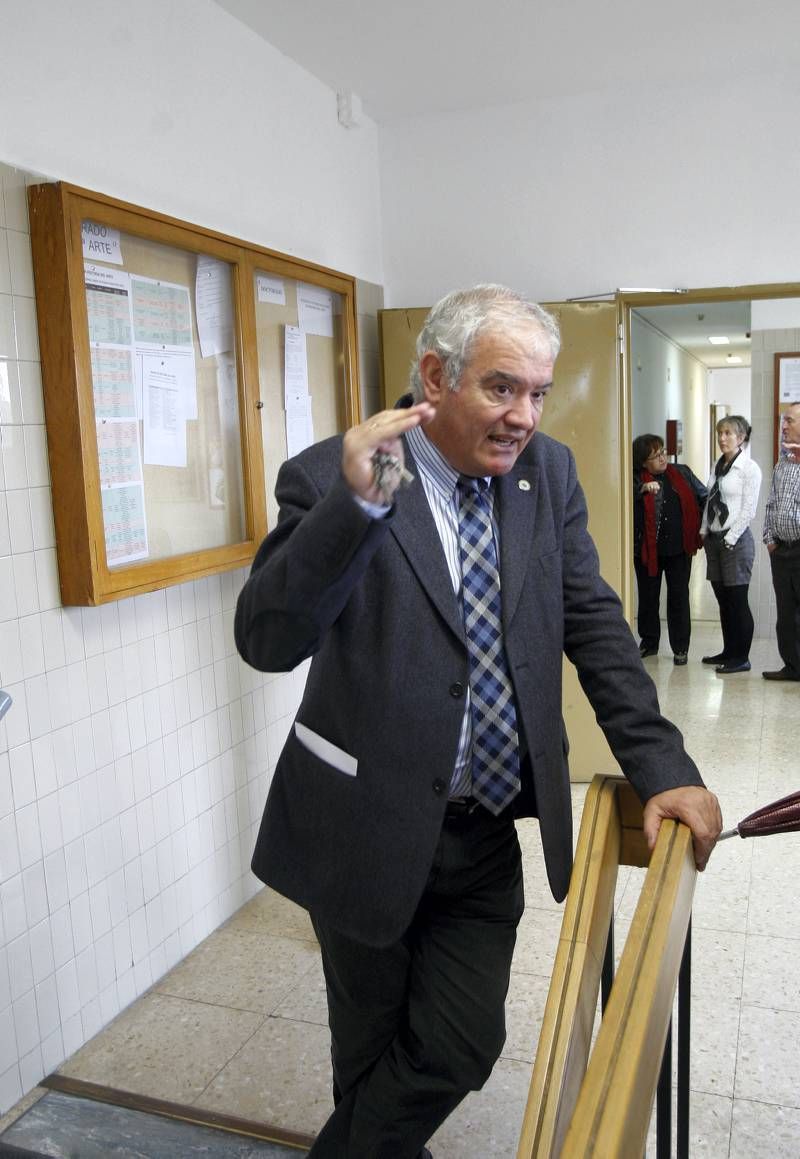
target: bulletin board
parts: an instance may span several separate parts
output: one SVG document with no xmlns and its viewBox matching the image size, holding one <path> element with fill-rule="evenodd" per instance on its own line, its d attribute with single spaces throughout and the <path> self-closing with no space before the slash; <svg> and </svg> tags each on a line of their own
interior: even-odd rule
<svg viewBox="0 0 800 1159">
<path fill-rule="evenodd" d="M 286 455 L 359 420 L 354 278 L 64 183 L 50 183 L 29 189 L 31 233 L 60 585 L 64 604 L 96 604 L 248 564 L 269 527 L 266 496 Z M 267 291 L 284 302 L 261 300 Z"/>
<path fill-rule="evenodd" d="M 780 352 L 774 354 L 774 412 L 775 418 L 774 441 L 774 461 L 776 464 L 780 456 L 780 439 L 781 417 L 791 404 L 800 402 L 800 352 Z"/>
</svg>

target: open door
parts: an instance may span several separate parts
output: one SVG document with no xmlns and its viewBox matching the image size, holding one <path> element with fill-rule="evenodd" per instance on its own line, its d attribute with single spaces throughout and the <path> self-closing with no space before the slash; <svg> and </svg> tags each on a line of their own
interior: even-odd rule
<svg viewBox="0 0 800 1159">
<path fill-rule="evenodd" d="M 541 429 L 570 446 L 575 454 L 580 478 L 588 500 L 590 530 L 598 548 L 602 573 L 611 586 L 622 596 L 626 612 L 630 613 L 627 521 L 629 516 L 623 470 L 622 443 L 626 429 L 618 354 L 618 309 L 616 301 L 545 304 L 559 320 L 563 346 L 555 367 L 554 388 L 548 397 Z M 589 781 L 598 772 L 611 772 L 618 768 L 579 683 L 573 666 L 564 661 L 563 712 L 571 744 L 570 763 L 573 781 Z M 408 388 L 408 370 L 415 352 L 415 341 L 429 308 L 380 310 L 379 316 L 382 404 L 390 408 Z"/>
<path fill-rule="evenodd" d="M 590 531 L 597 547 L 603 576 L 625 602 L 625 587 L 629 570 L 624 550 L 628 512 L 622 480 L 622 445 L 623 412 L 618 357 L 618 314 L 615 300 L 571 303 L 543 303 L 559 320 L 562 344 L 555 368 L 554 388 L 548 397 L 540 429 L 569 446 L 575 455 L 579 477 L 587 499 Z M 572 781 L 590 781 L 595 774 L 619 769 L 578 680 L 575 668 L 565 659 L 563 666 L 563 713 L 570 741 L 570 768 Z"/>
</svg>

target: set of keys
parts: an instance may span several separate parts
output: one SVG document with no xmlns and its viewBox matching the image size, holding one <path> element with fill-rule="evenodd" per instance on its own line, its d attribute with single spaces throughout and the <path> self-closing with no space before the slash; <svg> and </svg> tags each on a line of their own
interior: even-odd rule
<svg viewBox="0 0 800 1159">
<path fill-rule="evenodd" d="M 397 457 L 391 454 L 378 450 L 370 457 L 373 467 L 375 484 L 380 493 L 383 502 L 387 505 L 392 505 L 394 492 L 400 487 L 409 485 L 414 479 L 414 475 L 405 468 Z"/>
</svg>

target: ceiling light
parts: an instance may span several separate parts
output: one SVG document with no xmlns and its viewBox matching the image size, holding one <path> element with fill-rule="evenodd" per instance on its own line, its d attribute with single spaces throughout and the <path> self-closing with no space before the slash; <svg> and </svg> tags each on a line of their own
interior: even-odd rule
<svg viewBox="0 0 800 1159">
<path fill-rule="evenodd" d="M 742 358 L 740 356 L 733 354 L 728 354 L 726 357 L 726 361 L 730 364 L 737 364 L 742 362 Z"/>
<path fill-rule="evenodd" d="M 724 345 L 729 344 L 729 338 L 726 336 L 709 336 L 708 340 L 711 344 L 718 345 Z"/>
</svg>

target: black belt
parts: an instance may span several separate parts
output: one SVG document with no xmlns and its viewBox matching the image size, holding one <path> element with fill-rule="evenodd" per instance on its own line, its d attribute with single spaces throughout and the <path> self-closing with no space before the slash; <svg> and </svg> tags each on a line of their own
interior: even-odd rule
<svg viewBox="0 0 800 1159">
<path fill-rule="evenodd" d="M 445 813 L 445 819 L 459 819 L 467 817 L 473 814 L 480 806 L 480 802 L 476 799 L 472 797 L 459 797 L 449 799 L 446 806 Z"/>
</svg>

